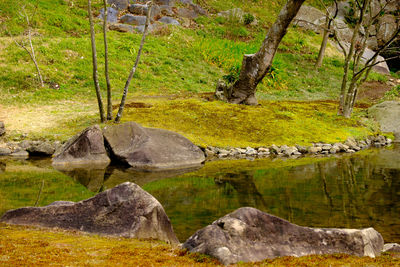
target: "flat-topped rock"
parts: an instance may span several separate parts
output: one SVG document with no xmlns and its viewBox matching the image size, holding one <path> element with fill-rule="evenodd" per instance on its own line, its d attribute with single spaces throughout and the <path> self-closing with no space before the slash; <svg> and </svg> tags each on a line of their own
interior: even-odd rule
<svg viewBox="0 0 400 267">
<path fill-rule="evenodd" d="M 178 240 L 174 232 L 169 219 L 160 203 L 155 198 L 135 184 L 127 182 L 105 191 L 89 199 L 74 203 L 70 202 L 58 201 L 47 206 L 43 207 L 27 207 L 8 211 L 1 217 L 0 221 L 7 223 L 21 225 L 31 225 L 43 227 L 55 227 L 65 229 L 82 231 L 92 233 L 125 237 L 129 238 L 156 239 L 164 241 L 173 244 L 177 244 Z"/>
<path fill-rule="evenodd" d="M 186 168 L 198 166 L 205 161 L 205 156 L 201 149 L 180 134 L 174 132 L 161 129 L 149 128 L 145 128 L 134 122 L 130 122 L 119 125 L 106 126 L 103 130 L 103 134 L 107 145 L 108 145 L 113 156 L 122 162 L 128 164 L 138 170 L 156 170 Z"/>
<path fill-rule="evenodd" d="M 284 256 L 303 256 L 315 254 L 327 254 L 344 253 L 359 256 L 367 256 L 374 257 L 380 255 L 383 248 L 383 238 L 378 232 L 371 228 L 359 230 L 351 229 L 330 229 L 312 228 L 299 226 L 282 219 L 253 208 L 245 207 L 237 210 L 213 222 L 213 223 L 198 231 L 187 240 L 182 246 L 188 249 L 192 252 L 204 253 L 216 258 L 226 265 L 241 262 L 251 262 L 260 261 L 268 258 L 272 258 Z"/>
</svg>

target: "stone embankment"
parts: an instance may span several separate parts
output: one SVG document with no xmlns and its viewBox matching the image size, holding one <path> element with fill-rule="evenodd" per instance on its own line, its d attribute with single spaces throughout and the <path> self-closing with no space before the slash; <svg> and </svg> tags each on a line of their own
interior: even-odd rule
<svg viewBox="0 0 400 267">
<path fill-rule="evenodd" d="M 204 150 L 208 160 L 219 159 L 246 159 L 263 158 L 276 156 L 297 157 L 304 155 L 330 155 L 340 153 L 352 153 L 372 147 L 383 147 L 389 145 L 393 142 L 391 139 L 381 135 L 376 136 L 370 136 L 363 140 L 358 141 L 353 138 L 349 138 L 343 143 L 336 143 L 332 144 L 322 143 L 315 143 L 311 146 L 299 146 L 301 145 L 291 146 L 283 145 L 281 146 L 273 145 L 269 147 L 262 147 L 254 148 L 250 147 L 244 148 L 220 148 L 209 146 Z"/>
<path fill-rule="evenodd" d="M 340 153 L 352 153 L 372 147 L 383 147 L 392 144 L 393 141 L 391 139 L 381 135 L 370 136 L 363 140 L 358 141 L 353 138 L 349 138 L 343 143 L 336 143 L 332 144 L 322 143 L 315 143 L 311 146 L 302 146 L 298 145 L 294 146 L 281 145 L 283 146 L 272 145 L 268 147 L 261 147 L 255 148 L 251 147 L 241 148 L 221 148 L 210 146 L 204 149 L 207 160 L 224 159 L 250 159 L 272 157 L 276 156 L 291 157 L 299 157 L 303 155 L 330 155 Z M 0 143 L 0 156 L 9 156 L 22 158 L 26 158 L 30 156 L 51 156 L 62 147 L 62 143 L 60 141 L 38 140 L 35 141 L 26 140 L 19 142 Z"/>
</svg>

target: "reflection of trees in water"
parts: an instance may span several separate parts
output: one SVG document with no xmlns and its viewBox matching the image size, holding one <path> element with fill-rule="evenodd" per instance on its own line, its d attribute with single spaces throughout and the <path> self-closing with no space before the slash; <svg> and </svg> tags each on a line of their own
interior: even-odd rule
<svg viewBox="0 0 400 267">
<path fill-rule="evenodd" d="M 227 195 L 232 193 L 231 188 L 233 188 L 237 192 L 238 196 L 238 201 L 241 207 L 255 207 L 267 209 L 267 205 L 262 195 L 258 190 L 254 182 L 253 174 L 244 171 L 237 173 L 231 173 L 219 174 L 214 180 L 216 184 L 224 186 L 224 191 Z"/>
<path fill-rule="evenodd" d="M 5 171 L 6 167 L 6 163 L 1 161 L 0 162 L 0 173 Z"/>
</svg>

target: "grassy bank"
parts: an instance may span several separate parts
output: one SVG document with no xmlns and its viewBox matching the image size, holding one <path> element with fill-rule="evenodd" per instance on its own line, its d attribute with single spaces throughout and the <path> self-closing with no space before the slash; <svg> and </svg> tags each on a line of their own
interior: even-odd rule
<svg viewBox="0 0 400 267">
<path fill-rule="evenodd" d="M 0 266 L 46 266 L 50 265 L 59 266 L 91 266 L 95 265 L 112 266 L 222 266 L 215 260 L 203 255 L 188 253 L 184 251 L 156 241 L 143 241 L 132 239 L 126 239 L 96 236 L 69 231 L 53 230 L 44 230 L 39 228 L 15 226 L 0 224 Z M 377 258 L 361 257 L 344 255 L 293 257 L 284 257 L 251 264 L 242 263 L 237 266 L 347 266 L 400 266 L 400 259 L 390 254 L 385 254 Z"/>
</svg>

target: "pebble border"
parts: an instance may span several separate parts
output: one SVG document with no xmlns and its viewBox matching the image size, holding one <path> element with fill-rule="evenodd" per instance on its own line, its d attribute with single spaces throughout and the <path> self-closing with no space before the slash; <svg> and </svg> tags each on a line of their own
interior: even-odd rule
<svg viewBox="0 0 400 267">
<path fill-rule="evenodd" d="M 281 145 L 283 146 L 272 145 L 269 147 L 262 147 L 254 148 L 250 147 L 242 148 L 221 148 L 209 146 L 204 149 L 207 160 L 224 159 L 249 159 L 273 157 L 277 156 L 290 157 L 299 157 L 303 155 L 330 155 L 340 153 L 352 153 L 372 147 L 382 147 L 387 146 L 393 143 L 391 139 L 381 135 L 377 135 L 375 136 L 368 136 L 366 139 L 358 141 L 351 137 L 347 139 L 344 143 L 336 143 L 332 144 L 322 143 L 315 143 L 311 146 L 302 146 L 298 145 L 294 146 Z"/>
</svg>

